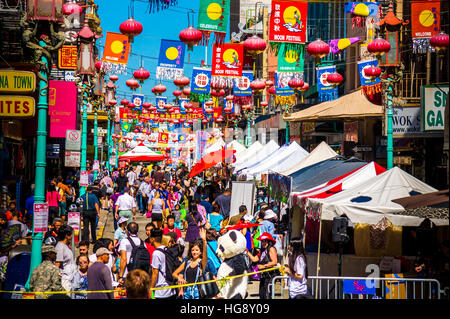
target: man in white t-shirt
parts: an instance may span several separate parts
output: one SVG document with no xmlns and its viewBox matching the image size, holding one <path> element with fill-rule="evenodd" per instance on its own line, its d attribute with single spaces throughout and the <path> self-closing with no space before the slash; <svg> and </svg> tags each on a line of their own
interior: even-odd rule
<svg viewBox="0 0 450 319">
<path fill-rule="evenodd" d="M 129 187 L 125 187 L 123 195 L 119 196 L 116 202 L 116 212 L 115 216 L 117 220 L 122 217 L 125 217 L 129 219 L 127 224 L 131 223 L 132 220 L 135 221 L 136 217 L 135 218 L 136 212 L 136 207 L 137 207 L 135 199 L 128 193 L 130 193 L 130 189 Z"/>
<path fill-rule="evenodd" d="M 55 247 L 57 254 L 55 264 L 60 269 L 61 277 L 61 281 L 63 288 L 67 291 L 71 291 L 71 284 L 72 278 L 77 268 L 72 250 L 67 246 L 71 243 L 73 234 L 73 228 L 67 225 L 63 225 L 58 231 L 57 240 L 59 241 Z"/>
<path fill-rule="evenodd" d="M 164 252 L 160 251 L 166 247 L 160 242 L 162 241 L 163 231 L 159 229 L 152 229 L 151 231 L 150 238 L 152 245 L 156 248 L 152 254 L 151 263 L 152 272 L 151 275 L 151 288 L 168 287 L 169 285 L 165 277 L 166 265 L 166 258 Z M 176 299 L 176 291 L 173 289 L 159 289 L 155 291 L 155 299 Z"/>
<path fill-rule="evenodd" d="M 124 281 L 123 278 L 128 274 L 127 265 L 129 264 L 132 251 L 133 248 L 128 237 L 132 240 L 136 246 L 140 246 L 141 240 L 138 236 L 138 232 L 139 228 L 138 224 L 135 222 L 131 222 L 127 227 L 127 232 L 128 236 L 124 237 L 120 242 L 118 250 L 120 255 L 120 267 L 118 277 L 118 282 L 123 285 Z"/>
<path fill-rule="evenodd" d="M 128 182 L 128 186 L 131 187 L 134 185 L 137 178 L 137 176 L 135 172 L 134 173 L 133 168 L 130 168 L 130 170 L 127 174 Z"/>
</svg>

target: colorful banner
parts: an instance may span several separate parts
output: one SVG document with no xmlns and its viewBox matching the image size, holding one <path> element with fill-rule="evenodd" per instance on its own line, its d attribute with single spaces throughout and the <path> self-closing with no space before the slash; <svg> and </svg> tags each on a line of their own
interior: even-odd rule
<svg viewBox="0 0 450 319">
<path fill-rule="evenodd" d="M 166 113 L 165 104 L 166 106 L 167 101 L 167 97 L 162 96 L 158 96 L 157 98 L 156 96 L 156 104 L 157 112 L 160 113 Z"/>
<path fill-rule="evenodd" d="M 336 65 L 328 66 L 320 67 L 316 68 L 317 87 L 319 95 L 319 101 L 330 101 L 336 99 L 338 96 L 338 91 L 337 86 L 333 86 L 332 84 L 328 83 L 326 79 L 328 74 L 336 72 Z"/>
<path fill-rule="evenodd" d="M 381 82 L 379 77 L 372 79 L 368 77 L 364 74 L 364 69 L 371 67 L 371 66 L 378 67 L 378 60 L 376 59 L 372 59 L 368 60 L 359 61 L 358 66 L 360 77 L 361 87 L 363 91 L 366 95 L 381 92 L 382 88 Z"/>
<path fill-rule="evenodd" d="M 345 2 L 345 12 L 360 16 L 367 17 L 369 16 L 374 17 L 378 16 L 379 12 L 379 3 L 377 2 Z"/>
<path fill-rule="evenodd" d="M 186 114 L 186 105 L 189 104 L 190 99 L 180 99 L 179 102 L 180 106 L 179 107 L 180 114 Z"/>
<path fill-rule="evenodd" d="M 299 44 L 303 44 L 306 42 L 307 16 L 308 2 L 296 2 L 276 1 L 272 1 L 272 9 L 270 18 L 269 35 L 269 41 L 271 44 L 271 48 L 277 53 L 279 52 L 281 43 L 288 43 L 284 48 L 290 50 L 296 50 Z M 282 50 L 280 54 L 285 54 Z"/>
<path fill-rule="evenodd" d="M 108 32 L 107 33 L 102 61 L 103 61 L 102 67 L 105 71 L 109 72 L 120 73 L 126 72 L 126 67 L 128 60 L 130 48 L 130 44 L 128 36 L 120 33 Z"/>
<path fill-rule="evenodd" d="M 78 50 L 76 45 L 63 45 L 58 51 L 58 68 L 60 69 L 73 70 L 77 70 Z"/>
<path fill-rule="evenodd" d="M 142 94 L 132 94 L 131 103 L 132 103 L 136 106 L 132 109 L 134 110 L 137 111 L 142 111 L 142 105 L 144 101 L 144 95 Z"/>
<path fill-rule="evenodd" d="M 225 114 L 234 114 L 235 112 L 235 108 L 233 100 L 225 100 L 225 104 L 224 109 Z M 230 109 L 230 111 L 225 111 L 226 109 Z"/>
<path fill-rule="evenodd" d="M 169 138 L 169 133 L 165 132 L 159 132 L 158 139 L 158 147 L 162 147 L 163 148 L 167 147 L 168 142 Z"/>
<path fill-rule="evenodd" d="M 275 72 L 275 83 L 276 95 L 283 96 L 290 96 L 296 93 L 295 92 L 295 91 L 289 87 L 288 83 L 289 81 L 293 76 L 293 74 L 289 73 L 283 73 Z"/>
<path fill-rule="evenodd" d="M 286 43 L 282 43 L 280 49 L 281 52 L 285 52 L 285 54 L 278 54 L 278 67 L 277 72 L 299 72 L 304 73 L 304 45 L 301 45 L 299 51 L 291 49 L 286 49 Z"/>
<path fill-rule="evenodd" d="M 183 144 L 185 144 L 187 140 L 187 135 L 183 133 L 179 134 L 178 135 L 178 143 Z"/>
<path fill-rule="evenodd" d="M 223 43 L 226 35 L 230 11 L 230 0 L 200 0 L 198 21 L 198 25 L 197 29 L 203 33 L 203 43 L 207 45 L 210 37 L 210 33 L 213 32 L 215 36 L 215 43 Z"/>
<path fill-rule="evenodd" d="M 213 54 L 212 69 L 211 76 L 228 77 L 242 77 L 242 72 L 244 53 L 243 44 L 229 43 L 221 45 L 214 44 L 213 49 Z"/>
<path fill-rule="evenodd" d="M 425 53 L 433 50 L 429 43 L 430 38 L 439 32 L 440 26 L 440 1 L 413 1 L 411 4 L 411 28 L 413 43 L 413 53 Z"/>
<path fill-rule="evenodd" d="M 234 79 L 233 94 L 235 96 L 250 96 L 254 93 L 253 92 L 250 87 L 250 84 L 253 80 L 253 72 L 243 71 L 241 77 L 239 78 Z"/>
<path fill-rule="evenodd" d="M 205 100 L 209 99 L 210 88 L 211 80 L 211 69 L 194 67 L 192 71 L 191 89 L 190 100 L 198 102 L 202 102 Z"/>
<path fill-rule="evenodd" d="M 48 100 L 49 104 L 50 130 L 49 137 L 54 138 L 66 138 L 66 130 L 76 130 L 77 104 L 77 88 L 74 82 L 66 81 L 49 81 L 49 98 Z"/>
<path fill-rule="evenodd" d="M 333 54 L 335 54 L 344 49 L 357 42 L 361 40 L 361 38 L 359 37 L 351 37 L 353 38 L 334 39 L 329 42 L 330 49 Z"/>
<path fill-rule="evenodd" d="M 156 76 L 157 79 L 167 79 L 172 80 L 183 75 L 184 58 L 185 56 L 186 46 L 182 41 L 168 40 L 162 39 L 161 42 L 160 51 L 157 69 Z"/>
<path fill-rule="evenodd" d="M 218 118 L 222 115 L 222 108 L 220 107 L 214 107 L 213 110 L 213 118 L 214 120 Z"/>
</svg>

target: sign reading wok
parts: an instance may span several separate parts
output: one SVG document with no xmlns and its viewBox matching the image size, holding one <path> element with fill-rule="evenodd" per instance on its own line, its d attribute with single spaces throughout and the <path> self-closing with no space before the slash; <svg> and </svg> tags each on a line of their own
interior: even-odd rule
<svg viewBox="0 0 450 319">
<path fill-rule="evenodd" d="M 422 86 L 422 110 L 423 114 L 422 118 L 423 128 L 424 131 L 437 131 L 444 130 L 445 117 L 444 115 L 446 102 L 448 94 L 449 88 L 448 86 L 434 85 L 436 86 Z"/>
</svg>

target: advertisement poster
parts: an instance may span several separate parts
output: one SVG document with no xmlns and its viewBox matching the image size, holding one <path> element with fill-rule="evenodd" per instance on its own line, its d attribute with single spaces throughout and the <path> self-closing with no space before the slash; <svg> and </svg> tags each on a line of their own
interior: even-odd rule
<svg viewBox="0 0 450 319">
<path fill-rule="evenodd" d="M 211 70 L 212 69 L 194 67 L 192 71 L 191 92 L 192 93 L 203 94 L 208 93 L 210 92 Z"/>
<path fill-rule="evenodd" d="M 129 54 L 130 48 L 130 42 L 128 36 L 120 33 L 107 32 L 104 51 L 102 59 L 103 61 L 118 64 L 122 64 L 126 65 L 128 61 Z"/>
<path fill-rule="evenodd" d="M 244 71 L 243 73 L 242 71 L 242 76 L 239 78 L 234 79 L 233 94 L 233 95 L 238 96 L 251 96 L 253 93 L 252 89 L 250 88 L 250 84 L 253 80 L 253 72 Z"/>
<path fill-rule="evenodd" d="M 159 57 L 156 75 L 156 79 L 170 79 L 172 80 L 179 76 L 183 76 L 183 70 L 186 46 L 183 42 L 174 40 L 168 40 L 162 39 L 161 41 Z"/>
<path fill-rule="evenodd" d="M 54 138 L 65 138 L 67 130 L 76 130 L 77 90 L 77 88 L 74 82 L 66 81 L 49 81 L 49 98 L 48 98 L 50 122 L 50 128 L 49 137 Z"/>
<path fill-rule="evenodd" d="M 33 226 L 33 231 L 36 233 L 42 232 L 46 232 L 48 227 L 48 215 L 49 211 L 48 204 L 46 203 L 35 203 L 34 206 L 34 210 L 33 219 L 34 217 Z"/>
<path fill-rule="evenodd" d="M 80 212 L 68 212 L 68 225 L 72 227 L 74 231 L 76 231 L 80 230 L 80 220 L 81 220 L 80 216 Z"/>
<path fill-rule="evenodd" d="M 98 171 L 96 172 L 100 171 L 100 164 L 98 160 L 94 160 L 96 161 L 93 161 L 93 171 Z"/>
</svg>

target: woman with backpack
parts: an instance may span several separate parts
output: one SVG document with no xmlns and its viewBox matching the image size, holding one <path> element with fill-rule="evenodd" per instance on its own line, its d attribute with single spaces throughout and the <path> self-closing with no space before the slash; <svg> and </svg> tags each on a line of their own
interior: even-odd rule
<svg viewBox="0 0 450 319">
<path fill-rule="evenodd" d="M 46 202 L 48 203 L 49 207 L 49 224 L 52 224 L 54 219 L 55 218 L 59 217 L 59 202 L 61 201 L 61 197 L 54 184 L 52 183 L 48 185 L 48 190 L 46 194 Z"/>
<path fill-rule="evenodd" d="M 207 253 L 206 230 L 202 227 L 199 231 L 200 238 L 190 243 L 189 248 L 188 257 L 172 274 L 180 285 L 192 283 L 197 283 L 205 270 L 208 260 Z M 180 289 L 179 294 L 183 296 L 183 299 L 200 299 L 199 290 L 198 285 L 193 285 Z"/>
</svg>

